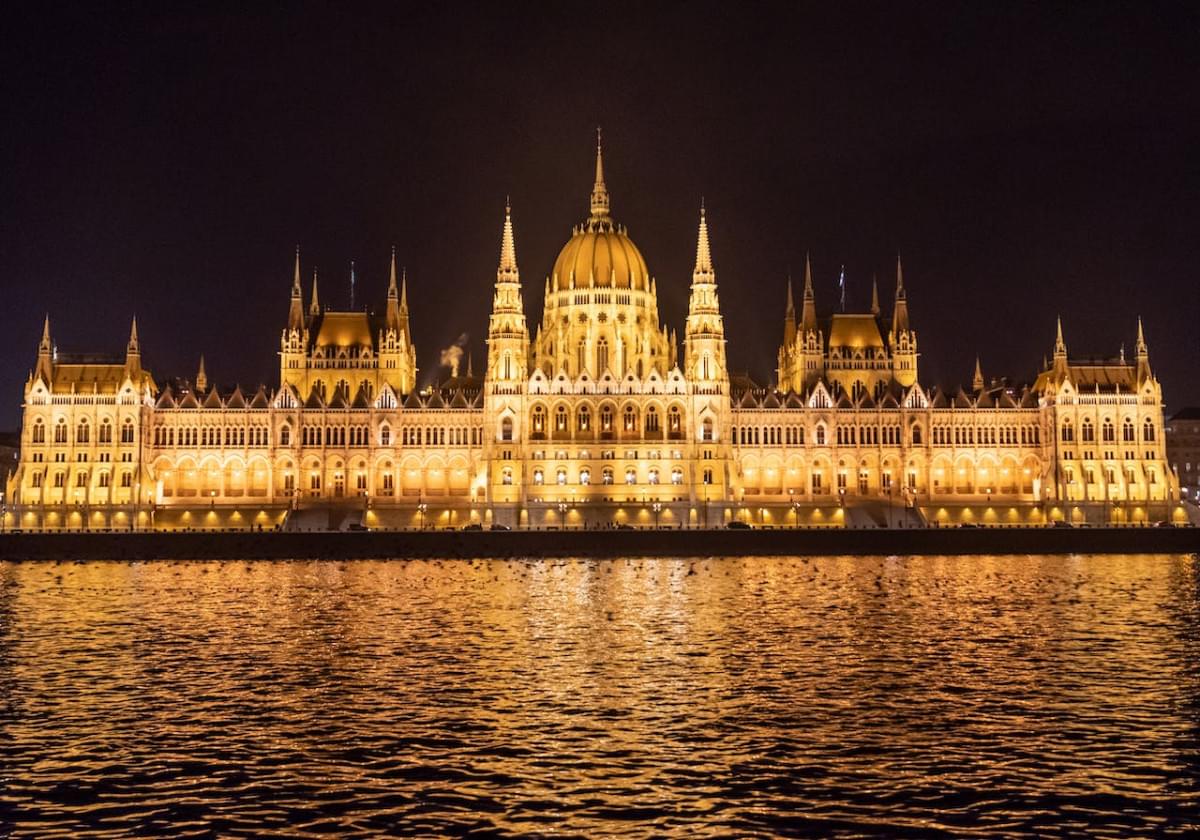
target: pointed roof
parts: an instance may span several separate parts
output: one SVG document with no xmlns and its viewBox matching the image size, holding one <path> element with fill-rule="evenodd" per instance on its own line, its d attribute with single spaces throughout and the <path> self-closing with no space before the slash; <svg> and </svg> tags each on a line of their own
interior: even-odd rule
<svg viewBox="0 0 1200 840">
<path fill-rule="evenodd" d="M 396 250 L 394 244 L 391 249 L 389 276 L 389 282 L 387 296 L 389 300 L 394 300 L 398 298 L 396 259 Z"/>
<path fill-rule="evenodd" d="M 610 205 L 609 195 L 604 181 L 601 136 L 601 129 L 597 126 L 597 139 L 595 169 L 595 180 L 591 196 L 590 207 L 592 219 L 601 219 L 609 215 Z"/>
<path fill-rule="evenodd" d="M 502 231 L 502 243 L 497 276 L 499 281 L 501 275 L 515 277 L 519 275 L 515 250 L 515 242 L 511 212 L 511 204 L 506 197 L 505 218 Z"/>
<path fill-rule="evenodd" d="M 300 247 L 298 244 L 295 249 L 294 272 L 292 290 L 292 297 L 298 297 L 302 294 L 301 287 L 300 264 Z"/>
<path fill-rule="evenodd" d="M 704 205 L 702 199 L 700 210 L 699 228 L 698 235 L 696 260 L 693 274 L 710 276 L 714 274 L 712 263 L 710 245 Z"/>
<path fill-rule="evenodd" d="M 815 304 L 815 298 L 813 290 L 811 264 L 809 256 L 806 252 L 805 263 L 803 297 L 803 308 L 800 329 L 805 332 L 817 332 L 817 318 Z"/>
<path fill-rule="evenodd" d="M 312 296 L 310 304 L 310 314 L 314 315 L 319 314 L 320 310 L 318 294 L 318 289 L 317 270 L 314 266 L 313 273 Z"/>
<path fill-rule="evenodd" d="M 360 387 L 350 407 L 354 409 L 366 409 L 370 408 L 370 401 L 368 400 L 366 392 L 364 388 Z"/>
<path fill-rule="evenodd" d="M 198 390 L 203 392 L 207 389 L 208 381 L 205 366 L 205 360 L 203 354 L 200 355 L 198 370 L 195 380 L 195 385 Z"/>
<path fill-rule="evenodd" d="M 51 340 L 50 323 L 48 312 L 45 316 L 44 323 L 43 332 L 40 345 L 46 352 L 50 351 L 52 344 Z"/>
<path fill-rule="evenodd" d="M 246 408 L 246 402 L 242 391 L 239 384 L 226 401 L 226 408 L 238 408 L 242 409 Z"/>
<path fill-rule="evenodd" d="M 403 409 L 420 409 L 424 407 L 419 396 L 415 390 L 413 390 L 407 395 L 403 404 Z"/>
<path fill-rule="evenodd" d="M 325 407 L 325 404 L 315 384 L 304 404 L 304 409 L 321 409 Z"/>
<path fill-rule="evenodd" d="M 264 409 L 269 408 L 270 402 L 267 396 L 264 386 L 260 384 L 256 392 L 249 405 L 251 409 Z"/>
<path fill-rule="evenodd" d="M 974 390 L 981 391 L 985 386 L 985 380 L 983 375 L 979 354 L 976 355 L 974 373 L 972 382 Z"/>
<path fill-rule="evenodd" d="M 176 404 L 172 390 L 168 383 L 164 388 L 155 404 L 155 408 L 174 408 Z"/>
<path fill-rule="evenodd" d="M 218 409 L 223 407 L 223 403 L 220 397 L 215 384 L 210 390 L 203 403 L 203 407 L 206 409 Z"/>
<path fill-rule="evenodd" d="M 129 352 L 134 353 L 139 352 L 139 345 L 136 316 L 134 316 L 132 320 L 130 337 L 129 342 Z"/>
<path fill-rule="evenodd" d="M 879 301 L 877 280 L 873 275 L 872 280 L 871 307 L 871 315 L 878 316 L 881 310 Z"/>
</svg>

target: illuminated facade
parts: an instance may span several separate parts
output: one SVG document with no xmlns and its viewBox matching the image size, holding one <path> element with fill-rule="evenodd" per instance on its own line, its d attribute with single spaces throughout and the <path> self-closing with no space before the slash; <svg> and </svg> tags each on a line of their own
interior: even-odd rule
<svg viewBox="0 0 1200 840">
<path fill-rule="evenodd" d="M 599 147 L 589 213 L 562 249 L 545 284 L 542 315 L 531 336 L 525 313 L 511 212 L 506 208 L 483 376 L 454 374 L 437 387 L 419 389 L 405 280 L 397 281 L 394 252 L 384 314 L 332 311 L 319 305 L 316 277 L 305 308 L 297 253 L 286 325 L 281 336 L 279 388 L 223 391 L 209 384 L 203 364 L 194 380 L 157 383 L 142 366 L 135 321 L 124 358 L 69 358 L 55 353 L 48 319 L 25 392 L 20 464 L 7 483 L 5 526 L 26 528 L 337 527 L 360 521 L 371 527 L 459 527 L 472 523 L 536 527 L 634 525 L 716 526 L 737 518 L 757 525 L 918 526 L 929 522 L 1038 523 L 1060 519 L 1129 522 L 1180 516 L 1178 481 L 1165 456 L 1161 388 L 1151 371 L 1140 321 L 1134 359 L 1070 360 L 1060 324 L 1051 362 L 1028 387 L 985 380 L 978 366 L 971 390 L 946 391 L 920 384 L 917 344 L 899 261 L 892 313 L 884 318 L 875 291 L 871 311 L 818 317 L 809 267 L 798 317 L 789 283 L 775 388 L 728 374 L 723 319 L 703 208 L 683 336 L 659 322 L 656 281 L 624 227 L 613 221 Z"/>
</svg>

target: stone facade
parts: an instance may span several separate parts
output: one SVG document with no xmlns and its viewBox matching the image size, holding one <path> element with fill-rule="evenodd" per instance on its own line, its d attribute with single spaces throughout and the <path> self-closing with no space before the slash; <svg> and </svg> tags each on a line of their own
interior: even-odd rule
<svg viewBox="0 0 1200 840">
<path fill-rule="evenodd" d="M 984 379 L 978 364 L 972 388 L 950 391 L 920 383 L 918 346 L 899 260 L 891 314 L 883 317 L 875 290 L 871 311 L 819 317 L 808 266 L 799 318 L 789 285 L 775 384 L 769 388 L 729 374 L 716 275 L 702 208 L 681 356 L 679 336 L 659 322 L 656 281 L 625 228 L 614 222 L 599 147 L 589 217 L 575 228 L 545 284 L 542 315 L 531 338 L 526 320 L 511 211 L 506 208 L 483 376 L 457 372 L 437 386 L 419 390 L 405 279 L 397 280 L 394 252 L 384 314 L 338 312 L 319 306 L 316 276 L 306 308 L 297 253 L 286 325 L 281 336 L 279 386 L 248 391 L 210 386 L 203 364 L 194 379 L 158 382 L 142 367 L 135 322 L 124 358 L 59 358 L 46 321 L 35 368 L 25 387 L 20 462 L 7 485 L 6 528 L 347 527 L 461 527 L 471 523 L 517 527 L 718 526 L 737 518 L 760 526 L 909 527 L 938 523 L 1035 524 L 1053 520 L 1135 522 L 1181 517 L 1178 479 L 1166 460 L 1161 387 L 1152 374 L 1140 322 L 1134 360 L 1069 358 L 1060 322 L 1052 359 L 1029 385 Z"/>
</svg>

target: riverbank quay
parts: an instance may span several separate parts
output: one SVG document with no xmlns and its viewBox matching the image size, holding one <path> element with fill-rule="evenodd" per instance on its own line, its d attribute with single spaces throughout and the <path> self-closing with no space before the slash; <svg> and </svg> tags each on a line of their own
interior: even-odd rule
<svg viewBox="0 0 1200 840">
<path fill-rule="evenodd" d="M 730 556 L 1062 554 L 1151 553 L 1189 554 L 1200 552 L 1200 528 L 867 529 L 687 530 L 646 530 L 478 531 L 254 532 L 10 533 L 0 535 L 0 559 L 10 561 L 42 560 L 271 559 L 441 558 L 448 559 L 580 557 L 703 557 Z"/>
</svg>

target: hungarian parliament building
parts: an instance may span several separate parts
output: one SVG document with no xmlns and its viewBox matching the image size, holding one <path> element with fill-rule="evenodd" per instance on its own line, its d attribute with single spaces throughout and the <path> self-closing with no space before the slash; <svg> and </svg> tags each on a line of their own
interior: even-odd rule
<svg viewBox="0 0 1200 840">
<path fill-rule="evenodd" d="M 589 216 L 574 228 L 546 280 L 541 317 L 531 328 L 526 316 L 511 211 L 505 210 L 483 373 L 453 368 L 441 384 L 420 389 L 405 279 L 397 277 L 394 252 L 383 314 L 321 307 L 315 277 L 306 303 L 298 251 L 280 343 L 278 387 L 223 388 L 209 382 L 202 364 L 194 378 L 159 380 L 145 368 L 135 320 L 123 356 L 58 354 L 48 317 L 24 394 L 19 464 L 7 483 L 3 516 L 6 529 L 196 529 L 717 527 L 738 520 L 754 527 L 902 527 L 1158 521 L 1181 516 L 1178 481 L 1165 458 L 1162 390 L 1152 371 L 1140 320 L 1132 357 L 1076 359 L 1069 354 L 1060 322 L 1045 368 L 1024 384 L 984 377 L 977 362 L 972 388 L 946 390 L 921 381 L 918 344 L 899 260 L 890 314 L 883 314 L 876 289 L 869 312 L 819 314 L 809 266 L 797 301 L 789 281 L 774 383 L 765 386 L 729 373 L 723 321 L 705 214 L 701 208 L 688 311 L 681 335 L 660 322 L 655 278 L 625 228 L 613 219 L 598 145 Z"/>
</svg>

